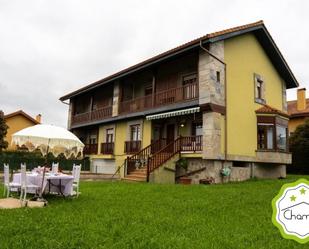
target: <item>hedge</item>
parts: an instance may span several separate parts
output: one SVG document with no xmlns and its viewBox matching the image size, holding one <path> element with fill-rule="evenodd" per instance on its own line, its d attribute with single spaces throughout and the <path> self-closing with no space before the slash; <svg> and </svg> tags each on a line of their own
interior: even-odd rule
<svg viewBox="0 0 309 249">
<path fill-rule="evenodd" d="M 0 171 L 3 171 L 3 164 L 8 163 L 11 170 L 15 170 L 20 169 L 20 163 L 26 163 L 27 170 L 30 170 L 38 166 L 43 166 L 45 162 L 46 158 L 42 156 L 39 152 L 17 151 L 5 151 L 0 154 Z M 56 158 L 53 155 L 49 154 L 47 158 L 48 165 L 50 165 L 54 162 L 59 162 L 59 169 L 64 170 L 72 170 L 73 164 L 82 164 L 82 171 L 90 171 L 90 163 L 89 158 L 85 158 L 80 160 L 76 159 L 66 159 L 60 156 Z"/>
</svg>

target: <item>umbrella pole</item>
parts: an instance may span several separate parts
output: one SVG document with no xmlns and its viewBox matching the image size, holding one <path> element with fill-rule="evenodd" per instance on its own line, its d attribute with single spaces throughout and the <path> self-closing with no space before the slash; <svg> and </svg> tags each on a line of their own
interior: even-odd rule
<svg viewBox="0 0 309 249">
<path fill-rule="evenodd" d="M 45 202 L 47 201 L 42 197 L 43 193 L 43 189 L 44 181 L 45 177 L 46 167 L 48 163 L 48 158 L 49 148 L 49 144 L 50 140 L 49 138 L 48 142 L 46 154 L 44 166 L 43 170 L 43 174 L 41 186 L 39 197 L 39 200 Z"/>
</svg>

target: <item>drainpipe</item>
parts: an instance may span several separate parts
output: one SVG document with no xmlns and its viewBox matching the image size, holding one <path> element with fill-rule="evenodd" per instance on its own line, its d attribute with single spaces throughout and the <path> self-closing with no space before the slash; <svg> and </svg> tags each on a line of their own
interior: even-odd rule
<svg viewBox="0 0 309 249">
<path fill-rule="evenodd" d="M 224 61 L 220 59 L 215 55 L 209 51 L 209 50 L 204 47 L 203 48 L 202 40 L 200 40 L 200 48 L 206 52 L 206 53 L 219 62 L 224 66 L 224 82 L 225 100 L 224 98 L 225 104 L 225 110 L 226 108 L 225 116 L 225 120 L 224 118 L 225 123 L 224 132 L 225 132 L 224 143 L 224 162 L 228 161 L 227 160 L 227 65 Z"/>
</svg>

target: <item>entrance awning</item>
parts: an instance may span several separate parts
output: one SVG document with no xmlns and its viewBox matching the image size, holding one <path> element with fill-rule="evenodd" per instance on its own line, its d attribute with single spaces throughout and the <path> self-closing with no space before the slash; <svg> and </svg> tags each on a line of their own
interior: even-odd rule
<svg viewBox="0 0 309 249">
<path fill-rule="evenodd" d="M 153 115 L 150 115 L 146 116 L 146 119 L 149 120 L 159 119 L 171 117 L 184 115 L 187 114 L 195 113 L 200 111 L 200 107 L 195 107 L 193 108 L 185 109 L 169 112 L 162 113 Z"/>
</svg>

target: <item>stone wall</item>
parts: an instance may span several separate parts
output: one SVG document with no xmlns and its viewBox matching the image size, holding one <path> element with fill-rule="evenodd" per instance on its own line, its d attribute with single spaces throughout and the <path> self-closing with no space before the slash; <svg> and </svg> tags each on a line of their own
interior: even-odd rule
<svg viewBox="0 0 309 249">
<path fill-rule="evenodd" d="M 258 178 L 271 179 L 282 178 L 286 178 L 286 165 L 271 164 L 259 163 L 252 163 L 252 176 Z"/>
<path fill-rule="evenodd" d="M 212 177 L 216 183 L 222 183 L 238 181 L 243 181 L 248 180 L 253 177 L 267 179 L 275 179 L 283 177 L 284 179 L 286 176 L 286 172 L 285 165 L 272 164 L 254 163 L 244 163 L 243 166 L 233 166 L 233 162 L 231 161 L 226 162 L 217 160 L 208 160 L 197 158 L 187 158 L 188 162 L 188 167 L 186 172 L 183 168 L 176 168 L 176 178 L 184 175 L 189 172 L 196 172 L 193 174 L 189 174 L 188 177 L 192 179 L 192 184 L 199 184 L 200 180 Z M 220 173 L 223 167 L 228 167 L 232 170 L 230 176 L 226 177 L 222 177 Z"/>
<path fill-rule="evenodd" d="M 223 159 L 224 157 L 221 152 L 221 134 L 223 130 L 221 126 L 221 115 L 220 113 L 212 112 L 206 112 L 204 113 L 203 114 L 203 158 L 206 159 Z"/>
<path fill-rule="evenodd" d="M 149 176 L 149 182 L 163 184 L 174 184 L 175 182 L 175 164 L 176 162 L 179 158 L 176 156 L 175 156 L 162 166 L 154 170 Z"/>
<path fill-rule="evenodd" d="M 213 104 L 223 106 L 225 106 L 225 94 L 224 90 L 225 76 L 225 69 L 223 64 L 214 57 L 209 55 L 208 53 L 201 49 L 199 55 L 199 62 L 198 66 L 199 74 L 199 105 L 208 104 Z M 214 112 L 203 112 L 203 159 L 222 159 L 223 157 L 221 150 L 221 135 L 223 131 L 223 127 L 221 127 L 221 114 Z M 224 60 L 224 42 L 220 41 L 209 45 L 209 51 L 221 60 Z M 216 76 L 219 71 L 219 78 Z"/>
<path fill-rule="evenodd" d="M 198 69 L 199 73 L 199 104 L 211 103 L 219 105 L 224 105 L 225 101 L 224 84 L 225 80 L 224 65 L 204 51 L 205 50 L 200 50 L 199 57 Z M 220 59 L 224 61 L 224 42 L 220 41 L 212 44 L 210 44 L 209 51 Z M 220 72 L 220 81 L 217 80 L 217 72 Z"/>
</svg>

